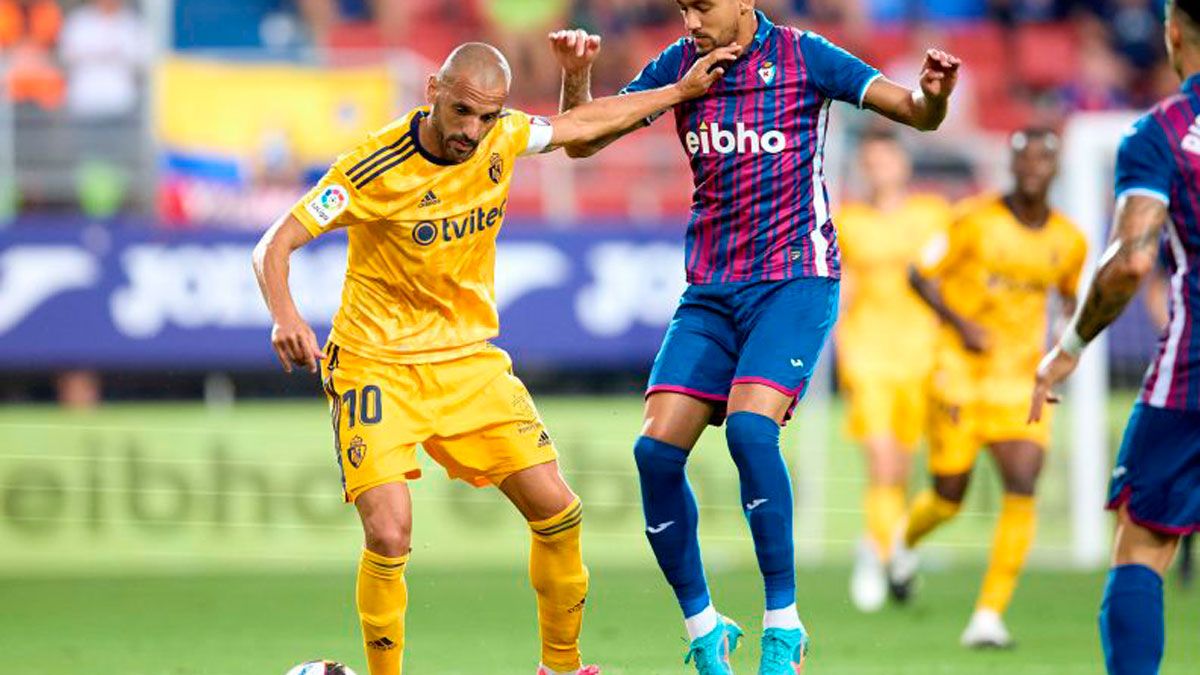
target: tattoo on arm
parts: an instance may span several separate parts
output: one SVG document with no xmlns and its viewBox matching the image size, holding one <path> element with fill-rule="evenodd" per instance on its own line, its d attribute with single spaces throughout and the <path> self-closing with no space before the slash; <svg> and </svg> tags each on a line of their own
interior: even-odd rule
<svg viewBox="0 0 1200 675">
<path fill-rule="evenodd" d="M 1119 206 L 1116 227 L 1111 244 L 1102 258 L 1083 305 L 1075 320 L 1077 333 L 1085 341 L 1092 340 L 1118 317 L 1136 294 L 1143 278 L 1153 271 L 1157 258 L 1160 234 L 1167 215 L 1165 204 L 1152 198 L 1133 196 Z"/>
<path fill-rule="evenodd" d="M 591 87 L 591 74 L 590 70 L 577 73 L 564 73 L 560 102 L 560 112 L 565 112 L 592 100 Z"/>
</svg>

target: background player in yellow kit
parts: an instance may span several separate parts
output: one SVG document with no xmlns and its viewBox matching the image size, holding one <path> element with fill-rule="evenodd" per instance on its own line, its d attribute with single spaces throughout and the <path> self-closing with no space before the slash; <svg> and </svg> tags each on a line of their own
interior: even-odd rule
<svg viewBox="0 0 1200 675">
<path fill-rule="evenodd" d="M 706 92 L 741 49 L 735 44 L 702 58 L 678 83 L 647 92 L 597 101 L 547 120 L 504 108 L 512 77 L 506 60 L 495 48 L 474 42 L 457 48 L 427 86 L 428 107 L 413 110 L 339 159 L 318 185 L 266 233 L 255 252 L 255 271 L 275 323 L 271 340 L 286 371 L 299 364 L 315 373 L 324 358 L 324 387 L 329 399 L 346 500 L 356 505 L 366 534 L 357 581 L 357 600 L 370 675 L 397 675 L 401 672 L 407 592 L 404 577 L 410 546 L 412 507 L 407 481 L 420 475 L 416 452 L 418 443 L 453 476 L 480 486 L 496 484 L 527 520 L 533 536 L 529 572 L 537 595 L 542 647 L 540 674 L 599 672 L 594 666 L 582 668 L 578 644 L 588 580 L 580 550 L 581 503 L 559 473 L 556 450 L 523 384 L 512 374 L 510 357 L 487 342 L 499 332 L 493 285 L 496 237 L 503 220 L 515 158 L 574 143 L 590 142 L 633 125 L 651 115 Z M 324 355 L 295 305 L 288 287 L 289 254 L 323 233 L 347 228 L 350 253 L 342 299 Z"/>
<path fill-rule="evenodd" d="M 860 545 L 851 582 L 851 598 L 860 611 L 877 611 L 887 598 L 885 567 L 895 532 L 906 512 L 906 494 L 912 455 L 924 431 L 927 411 L 927 384 L 932 365 L 938 318 L 908 284 L 908 272 L 930 240 L 947 232 L 952 210 L 946 200 L 936 195 L 909 193 L 912 164 L 899 138 L 889 130 L 867 132 L 859 144 L 859 163 L 866 190 L 866 201 L 847 203 L 837 217 L 843 258 L 842 315 L 837 328 L 837 356 L 841 386 L 848 399 L 847 419 L 850 435 L 863 446 L 867 463 L 868 485 L 864 501 L 867 536 Z"/>
<path fill-rule="evenodd" d="M 961 639 L 970 647 L 1008 647 L 1013 642 L 1002 620 L 1034 537 L 1036 520 L 1034 493 L 1050 438 L 1048 421 L 1028 425 L 1027 393 L 1046 341 L 1049 293 L 1060 295 L 1064 324 L 1076 308 L 1076 288 L 1086 256 L 1086 240 L 1071 222 L 1048 206 L 1048 193 L 1058 168 L 1059 138 L 1050 131 L 1030 130 L 1012 136 L 1014 189 L 1004 197 L 986 196 L 966 201 L 948 235 L 930 245 L 913 274 L 913 285 L 942 319 L 934 370 L 929 462 L 934 486 L 916 498 L 910 510 L 907 527 L 894 546 L 890 570 L 894 590 L 905 596 L 917 568 L 911 547 L 959 511 L 980 446 L 988 446 L 999 469 L 1005 494 L 992 548 L 991 558 L 974 614 Z"/>
</svg>

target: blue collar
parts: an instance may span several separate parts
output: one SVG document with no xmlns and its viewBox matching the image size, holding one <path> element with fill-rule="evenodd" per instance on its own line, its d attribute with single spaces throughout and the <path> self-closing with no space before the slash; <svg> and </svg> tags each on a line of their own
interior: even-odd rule
<svg viewBox="0 0 1200 675">
<path fill-rule="evenodd" d="M 423 158 L 433 164 L 440 166 L 456 166 L 455 162 L 438 157 L 428 150 L 421 144 L 419 136 L 419 125 L 422 119 L 430 113 L 420 109 L 412 118 L 410 126 L 410 134 L 413 140 L 413 144 Z"/>
<path fill-rule="evenodd" d="M 1185 80 L 1181 86 L 1181 91 L 1187 93 L 1196 90 L 1200 85 L 1200 73 L 1196 73 Z"/>
<path fill-rule="evenodd" d="M 749 51 L 754 51 L 761 47 L 768 37 L 775 26 L 761 10 L 754 10 L 758 20 L 758 26 L 751 45 Z"/>
</svg>

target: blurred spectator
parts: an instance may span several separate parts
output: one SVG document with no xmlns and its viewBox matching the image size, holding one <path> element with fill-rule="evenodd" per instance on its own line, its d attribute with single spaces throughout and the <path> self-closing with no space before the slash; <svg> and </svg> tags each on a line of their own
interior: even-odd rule
<svg viewBox="0 0 1200 675">
<path fill-rule="evenodd" d="M 59 36 L 62 26 L 62 12 L 54 0 L 0 0 L 0 47 L 9 63 L 7 75 L 7 87 L 11 100 L 20 103 L 34 103 L 46 109 L 56 108 L 62 104 L 65 87 L 62 74 L 53 60 L 51 51 Z"/>
<path fill-rule="evenodd" d="M 67 18 L 61 41 L 61 55 L 68 72 L 68 106 L 71 113 L 81 119 L 111 118 L 128 116 L 136 111 L 139 101 L 139 79 L 150 58 L 149 36 L 139 16 L 127 7 L 122 0 L 94 0 L 74 10 Z"/>
<path fill-rule="evenodd" d="M 533 3 L 526 0 L 480 0 L 483 17 L 488 20 L 494 31 L 493 41 L 506 54 L 519 81 L 517 92 L 522 100 L 551 100 L 556 97 L 559 87 L 560 75 L 555 61 L 548 50 L 546 37 L 549 32 L 566 26 L 570 16 L 570 0 L 539 0 Z"/>
<path fill-rule="evenodd" d="M 1081 44 L 1078 62 L 1077 79 L 1064 86 L 1058 93 L 1062 116 L 1083 112 L 1100 112 L 1130 108 L 1131 100 L 1126 86 L 1129 81 L 1128 65 L 1103 40 L 1090 40 Z"/>
<path fill-rule="evenodd" d="M 1106 21 L 1110 30 L 1114 47 L 1134 68 L 1143 73 L 1151 69 L 1164 55 L 1163 33 L 1161 14 L 1161 0 L 1107 0 L 1107 2 L 1088 3 L 1100 7 L 1100 14 Z"/>
</svg>

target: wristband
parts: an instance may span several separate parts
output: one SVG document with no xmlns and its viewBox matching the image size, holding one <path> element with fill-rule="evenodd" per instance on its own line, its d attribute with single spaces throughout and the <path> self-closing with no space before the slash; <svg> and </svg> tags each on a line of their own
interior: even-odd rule
<svg viewBox="0 0 1200 675">
<path fill-rule="evenodd" d="M 1059 341 L 1060 350 L 1074 358 L 1079 358 L 1082 354 L 1089 343 L 1081 338 L 1076 329 L 1073 321 L 1063 333 Z"/>
</svg>

